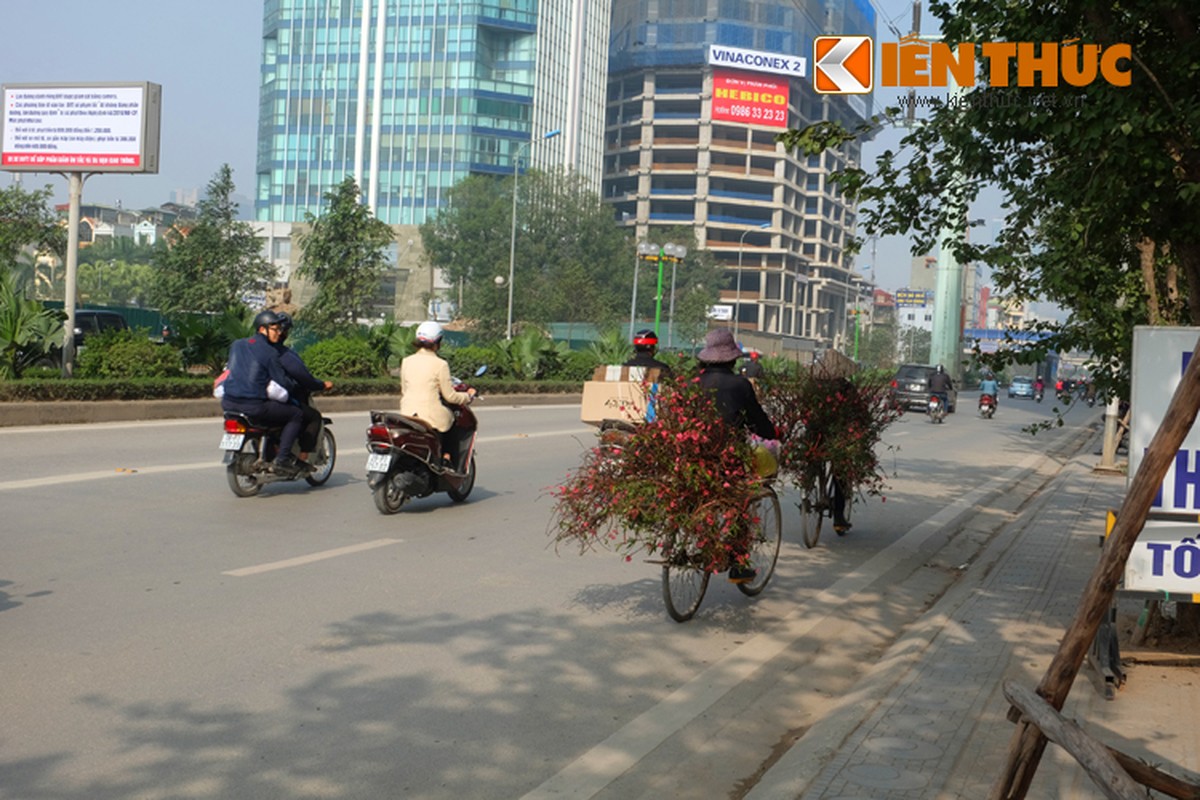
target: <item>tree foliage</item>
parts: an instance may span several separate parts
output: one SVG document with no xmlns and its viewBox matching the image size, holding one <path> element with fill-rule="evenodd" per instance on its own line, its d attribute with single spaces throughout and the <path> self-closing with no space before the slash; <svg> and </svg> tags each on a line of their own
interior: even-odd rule
<svg viewBox="0 0 1200 800">
<path fill-rule="evenodd" d="M 1100 78 L 1083 88 L 1068 85 L 1028 87 L 986 85 L 986 61 L 980 59 L 979 81 L 953 104 L 941 104 L 903 139 L 902 151 L 882 153 L 871 171 L 851 170 L 839 177 L 848 194 L 865 202 L 864 221 L 869 232 L 912 236 L 914 253 L 928 251 L 945 229 L 957 232 L 953 247 L 959 260 L 988 262 L 999 289 L 1014 300 L 1050 300 L 1071 311 L 1066 323 L 1040 325 L 1053 335 L 1037 348 L 1009 351 L 1007 359 L 1035 361 L 1047 350 L 1085 349 L 1095 354 L 1093 369 L 1112 369 L 1108 383 L 1120 389 L 1127 383 L 1132 325 L 1142 323 L 1200 322 L 1200 124 L 1200 105 L 1194 101 L 1200 70 L 1200 11 L 1193 5 L 1140 0 L 1108 5 L 1078 0 L 997 4 L 986 0 L 932 3 L 947 43 L 994 41 L 1060 43 L 1063 59 L 1090 59 L 1089 45 L 1131 44 L 1130 86 L 1114 86 Z M 985 186 L 1000 190 L 1006 214 L 1004 228 L 992 243 L 965 242 L 968 211 Z M 784 134 L 784 142 L 812 152 L 859 133 L 826 124 Z"/>
<path fill-rule="evenodd" d="M 24 371 L 50 356 L 55 346 L 63 341 L 62 314 L 58 311 L 46 309 L 40 302 L 22 297 L 16 290 L 13 270 L 0 267 L 0 379 L 19 379 Z"/>
<path fill-rule="evenodd" d="M 610 326 L 628 320 L 633 284 L 635 243 L 579 175 L 567 172 L 530 172 L 518 178 L 513 323 L 586 322 Z M 463 286 L 463 306 L 459 311 L 485 335 L 503 335 L 508 309 L 508 283 L 512 222 L 512 181 L 473 175 L 453 187 L 446 208 L 421 228 L 424 249 L 434 267 L 443 269 L 452 283 Z M 693 251 L 677 269 L 676 316 L 684 315 L 692 328 L 715 299 L 719 278 L 709 254 L 696 251 L 694 234 L 686 228 L 664 234 Z M 656 270 L 643 263 L 639 271 L 638 318 L 653 314 Z M 665 320 L 670 298 L 664 297 L 663 316 Z M 689 296 L 698 292 L 699 296 L 686 303 Z"/>
<path fill-rule="evenodd" d="M 61 257 L 65 251 L 66 238 L 65 231 L 48 205 L 53 195 L 51 187 L 47 186 L 40 190 L 26 191 L 18 184 L 0 190 L 0 270 L 7 272 L 20 264 L 23 249 L 31 248 L 34 253 Z"/>
<path fill-rule="evenodd" d="M 328 334 L 351 329 L 359 318 L 365 318 L 388 266 L 386 248 L 395 241 L 391 228 L 373 215 L 369 208 L 359 201 L 360 191 L 353 177 L 347 177 L 324 195 L 326 206 L 319 217 L 307 214 L 310 230 L 297 239 L 303 251 L 298 272 L 318 285 L 316 297 L 304 307 L 300 316 L 319 334 Z"/>
<path fill-rule="evenodd" d="M 264 290 L 275 282 L 275 269 L 263 256 L 252 225 L 237 219 L 238 204 L 231 198 L 235 189 L 230 166 L 226 164 L 220 167 L 207 187 L 206 197 L 199 202 L 199 218 L 189 227 L 175 227 L 166 235 L 166 246 L 155 251 L 154 303 L 165 312 L 182 311 L 220 313 L 243 304 L 243 297 L 249 293 Z"/>
</svg>

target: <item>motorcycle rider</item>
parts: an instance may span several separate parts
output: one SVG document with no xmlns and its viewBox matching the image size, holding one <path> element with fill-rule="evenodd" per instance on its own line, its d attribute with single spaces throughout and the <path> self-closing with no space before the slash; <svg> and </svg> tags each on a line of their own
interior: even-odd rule
<svg viewBox="0 0 1200 800">
<path fill-rule="evenodd" d="M 933 375 L 929 378 L 929 389 L 932 395 L 938 396 L 944 408 L 947 412 L 950 410 L 948 402 L 949 400 L 949 392 L 954 389 L 953 382 L 941 364 L 938 364 Z"/>
<path fill-rule="evenodd" d="M 446 404 L 466 405 L 474 399 L 476 391 L 473 387 L 464 392 L 456 391 L 452 382 L 448 363 L 438 355 L 444 332 L 442 326 L 434 321 L 425 321 L 417 327 L 414 344 L 417 350 L 402 360 L 400 372 L 401 384 L 400 414 L 418 419 L 441 434 L 443 461 L 450 462 L 452 453 L 457 451 L 453 437 L 449 435 L 455 417 Z"/>
<path fill-rule="evenodd" d="M 777 438 L 776 429 L 759 402 L 754 387 L 747 378 L 735 372 L 735 364 L 743 355 L 730 330 L 723 328 L 709 331 L 706 337 L 705 346 L 696 356 L 701 366 L 699 385 L 713 394 L 716 407 L 725 422 L 731 426 L 743 428 L 763 439 L 769 440 Z M 729 580 L 736 583 L 744 583 L 754 579 L 758 571 L 749 566 L 735 565 L 729 570 Z"/>
<path fill-rule="evenodd" d="M 989 395 L 992 399 L 993 405 L 998 406 L 998 384 L 993 375 L 990 371 L 985 373 L 980 383 L 980 389 L 981 395 Z"/>
<path fill-rule="evenodd" d="M 315 451 L 318 445 L 317 437 L 320 429 L 322 418 L 321 412 L 310 404 L 312 392 L 333 389 L 332 381 L 315 379 L 297 352 L 285 344 L 293 324 L 292 317 L 285 311 L 278 312 L 281 335 L 278 342 L 273 344 L 280 356 L 280 361 L 284 370 L 297 386 L 292 393 L 292 399 L 296 401 L 302 410 L 304 418 L 303 426 L 299 438 L 301 451 L 300 460 L 306 462 L 309 454 Z"/>
<path fill-rule="evenodd" d="M 274 344 L 280 341 L 282 333 L 279 315 L 272 311 L 262 311 L 254 319 L 253 324 L 256 334 L 234 341 L 230 348 L 227 368 L 228 376 L 223 383 L 222 407 L 225 411 L 242 413 L 254 420 L 270 426 L 281 426 L 278 452 L 269 470 L 285 477 L 295 477 L 302 468 L 291 451 L 303 425 L 303 413 L 298 406 L 287 402 L 296 384 L 285 372 Z"/>
<path fill-rule="evenodd" d="M 673 375 L 673 370 L 668 364 L 655 358 L 659 340 L 657 334 L 653 330 L 645 329 L 639 331 L 634 335 L 633 342 L 635 352 L 633 357 L 624 362 L 623 366 L 638 367 L 643 367 L 647 369 L 658 369 L 660 379 L 665 380 L 670 379 Z"/>
<path fill-rule="evenodd" d="M 1039 401 L 1044 393 L 1044 381 L 1042 376 L 1038 374 L 1035 379 L 1034 386 L 1035 396 Z"/>
</svg>

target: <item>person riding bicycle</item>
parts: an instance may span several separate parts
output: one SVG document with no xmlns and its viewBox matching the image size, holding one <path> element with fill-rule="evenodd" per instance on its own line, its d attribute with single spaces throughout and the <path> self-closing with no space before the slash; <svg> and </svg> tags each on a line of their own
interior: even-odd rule
<svg viewBox="0 0 1200 800">
<path fill-rule="evenodd" d="M 715 329 L 706 334 L 705 347 L 696 355 L 701 364 L 699 385 L 713 394 L 715 405 L 723 420 L 731 426 L 742 428 L 765 440 L 777 439 L 776 429 L 759 402 L 754 388 L 749 380 L 735 371 L 735 365 L 743 355 L 729 329 Z M 736 583 L 752 582 L 758 571 L 751 567 L 735 564 L 729 570 L 729 580 Z"/>
<path fill-rule="evenodd" d="M 648 370 L 655 369 L 659 370 L 660 380 L 667 380 L 673 376 L 673 370 L 668 364 L 655 358 L 659 340 L 657 334 L 653 330 L 645 329 L 637 332 L 632 339 L 635 351 L 634 356 L 625 362 L 622 366 L 637 367 L 642 367 Z"/>
<path fill-rule="evenodd" d="M 931 394 L 938 397 L 942 404 L 943 409 L 949 412 L 949 392 L 954 389 L 953 382 L 941 364 L 938 364 L 933 375 L 929 378 L 929 389 Z"/>
<path fill-rule="evenodd" d="M 222 384 L 223 392 L 221 403 L 224 411 L 240 413 L 266 425 L 281 427 L 278 451 L 270 470 L 283 476 L 294 477 L 303 469 L 291 451 L 303 425 L 303 413 L 299 406 L 287 402 L 296 385 L 281 365 L 279 353 L 274 346 L 281 338 L 280 318 L 274 311 L 262 311 L 254 319 L 253 324 L 256 334 L 233 342 L 230 349 L 227 367 L 228 375 Z"/>
<path fill-rule="evenodd" d="M 416 351 L 402 360 L 400 369 L 401 389 L 400 414 L 418 419 L 441 434 L 442 452 L 444 461 L 451 462 L 457 444 L 451 434 L 455 416 L 447 405 L 466 405 L 474 399 L 476 391 L 473 387 L 464 392 L 457 391 L 452 383 L 448 363 L 438 355 L 444 332 L 442 326 L 434 321 L 426 321 L 417 326 L 414 343 Z"/>
<path fill-rule="evenodd" d="M 272 344 L 280 355 L 280 362 L 288 376 L 297 384 L 291 398 L 300 406 L 304 416 L 304 421 L 299 438 L 301 451 L 300 460 L 306 462 L 309 454 L 315 451 L 318 445 L 317 438 L 323 417 L 320 412 L 310 404 L 312 392 L 328 390 L 333 387 L 332 381 L 316 379 L 308 369 L 303 360 L 296 351 L 285 344 L 293 324 L 292 316 L 282 310 L 278 314 L 281 334 L 278 342 Z"/>
</svg>

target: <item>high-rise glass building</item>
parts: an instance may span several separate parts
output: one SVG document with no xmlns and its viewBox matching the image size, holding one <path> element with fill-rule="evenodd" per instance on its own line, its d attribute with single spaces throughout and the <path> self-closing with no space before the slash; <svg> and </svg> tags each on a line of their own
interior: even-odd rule
<svg viewBox="0 0 1200 800">
<path fill-rule="evenodd" d="M 418 225 L 442 204 L 447 189 L 471 173 L 510 174 L 518 165 L 565 166 L 600 181 L 607 42 L 611 6 L 604 0 L 265 0 L 255 206 L 255 217 L 262 222 L 296 222 L 320 211 L 322 194 L 351 174 L 357 178 L 365 199 L 381 220 L 396 225 Z M 541 138 L 549 130 L 562 131 L 552 139 Z"/>
<path fill-rule="evenodd" d="M 871 115 L 870 95 L 817 94 L 813 84 L 813 39 L 821 35 L 874 35 L 875 14 L 867 0 L 613 0 L 606 106 L 603 195 L 640 238 L 661 244 L 665 227 L 690 226 L 697 241 L 678 244 L 706 247 L 728 267 L 719 303 L 732 314 L 727 323 L 743 334 L 760 333 L 791 342 L 841 346 L 853 333 L 856 307 L 869 306 L 869 295 L 844 248 L 855 227 L 855 210 L 827 180 L 830 173 L 860 159 L 860 143 L 810 158 L 785 151 L 774 139 L 779 132 L 824 120 L 839 120 L 852 129 Z M 795 73 L 799 58 L 806 60 L 803 74 Z M 764 71 L 787 61 L 784 71 Z"/>
</svg>

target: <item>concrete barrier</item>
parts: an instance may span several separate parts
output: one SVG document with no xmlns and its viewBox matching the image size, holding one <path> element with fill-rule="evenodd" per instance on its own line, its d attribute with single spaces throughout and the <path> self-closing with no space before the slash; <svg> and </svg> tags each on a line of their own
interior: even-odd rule
<svg viewBox="0 0 1200 800">
<path fill-rule="evenodd" d="M 183 418 L 221 417 L 220 402 L 212 398 L 165 400 L 50 402 L 22 402 L 0 403 L 0 427 L 151 420 Z M 318 406 L 325 413 L 348 412 L 398 408 L 398 394 L 381 395 L 333 396 L 318 399 Z M 495 406 L 523 406 L 569 404 L 580 404 L 580 394 L 498 394 L 484 396 L 483 402 Z"/>
</svg>

